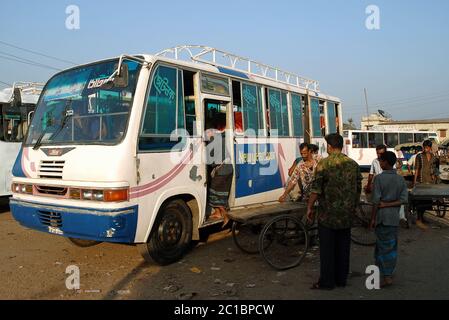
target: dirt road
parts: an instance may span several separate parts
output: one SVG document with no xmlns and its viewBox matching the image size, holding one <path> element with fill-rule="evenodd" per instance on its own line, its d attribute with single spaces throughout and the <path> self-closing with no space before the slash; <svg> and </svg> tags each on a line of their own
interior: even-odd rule
<svg viewBox="0 0 449 320">
<path fill-rule="evenodd" d="M 145 264 L 134 246 L 111 244 L 104 243 L 87 249 L 75 247 L 63 238 L 22 228 L 12 217 L 6 204 L 0 208 L 0 299 L 221 299 L 405 299 L 449 299 L 449 228 L 435 225 L 425 233 L 415 228 L 409 230 L 401 229 L 399 259 L 395 286 L 386 290 L 370 291 L 365 288 L 365 268 L 372 263 L 373 248 L 352 245 L 351 267 L 352 273 L 347 288 L 326 292 L 309 291 L 309 286 L 318 276 L 319 263 L 317 247 L 313 248 L 304 262 L 297 268 L 284 272 L 277 272 L 267 265 L 258 255 L 252 256 L 240 252 L 232 242 L 231 234 L 226 231 L 211 236 L 206 244 L 197 245 L 181 262 L 164 267 Z M 77 291 L 68 290 L 65 285 L 67 276 L 65 268 L 73 264 L 80 268 L 81 289 Z"/>
</svg>

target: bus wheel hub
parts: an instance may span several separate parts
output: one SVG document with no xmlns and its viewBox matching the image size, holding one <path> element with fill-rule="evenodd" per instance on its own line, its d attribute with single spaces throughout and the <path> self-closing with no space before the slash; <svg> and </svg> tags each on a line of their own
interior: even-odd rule
<svg viewBox="0 0 449 320">
<path fill-rule="evenodd" d="M 169 245 L 174 245 L 178 243 L 180 239 L 182 233 L 182 229 L 181 224 L 176 218 L 172 217 L 163 222 L 161 225 L 160 232 L 160 237 L 162 242 Z"/>
</svg>

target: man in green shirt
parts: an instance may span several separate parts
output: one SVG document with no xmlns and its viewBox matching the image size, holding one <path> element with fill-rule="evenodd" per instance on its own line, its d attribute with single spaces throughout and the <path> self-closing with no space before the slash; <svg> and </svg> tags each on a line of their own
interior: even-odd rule
<svg viewBox="0 0 449 320">
<path fill-rule="evenodd" d="M 362 185 L 362 176 L 357 163 L 342 153 L 343 143 L 343 137 L 338 134 L 331 134 L 326 137 L 328 157 L 320 161 L 316 169 L 315 178 L 311 190 L 311 194 L 308 204 L 307 217 L 310 223 L 315 219 L 314 203 L 319 200 L 318 211 L 318 224 L 320 243 L 320 280 L 312 285 L 312 289 L 332 289 L 336 286 L 345 287 L 349 271 L 350 251 L 350 245 L 351 241 L 350 234 L 354 214 L 360 200 Z"/>
<path fill-rule="evenodd" d="M 415 171 L 414 184 L 435 184 L 439 181 L 437 179 L 438 171 L 438 166 L 437 159 L 432 152 L 432 141 L 428 140 L 423 142 L 423 152 L 418 154 L 415 161 Z M 417 218 L 416 225 L 420 228 L 424 230 L 428 228 L 425 224 L 424 216 L 425 210 L 432 210 L 432 201 L 426 201 L 420 201 L 420 203 L 417 207 Z"/>
</svg>

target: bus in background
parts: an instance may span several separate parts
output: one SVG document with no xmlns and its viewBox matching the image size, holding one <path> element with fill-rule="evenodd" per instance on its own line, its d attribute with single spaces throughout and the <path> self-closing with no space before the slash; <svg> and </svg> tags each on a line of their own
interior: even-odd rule
<svg viewBox="0 0 449 320">
<path fill-rule="evenodd" d="M 165 50 L 155 55 L 126 55 L 68 69 L 52 77 L 43 90 L 25 142 L 14 166 L 13 197 L 10 202 L 13 215 L 22 225 L 33 229 L 66 237 L 77 246 L 89 246 L 101 242 L 136 243 L 145 257 L 163 265 L 177 261 L 187 251 L 192 240 L 198 240 L 200 229 L 222 221 L 208 220 L 211 208 L 206 205 L 210 171 L 206 129 L 226 128 L 225 144 L 234 170 L 229 201 L 231 210 L 248 206 L 260 206 L 277 200 L 285 185 L 289 168 L 299 154 L 299 143 L 308 141 L 319 144 L 324 152 L 324 135 L 342 131 L 341 103 L 338 98 L 320 93 L 317 81 L 305 79 L 285 71 L 213 48 L 200 46 L 182 46 Z"/>
<path fill-rule="evenodd" d="M 35 83 L 18 82 L 14 84 L 12 88 L 7 88 L 0 91 L 0 153 L 1 157 L 0 168 L 0 197 L 11 196 L 12 168 L 20 149 L 23 139 L 26 135 L 29 124 L 43 86 L 43 84 Z"/>
<path fill-rule="evenodd" d="M 398 158 L 403 161 L 408 160 L 399 151 L 394 149 L 399 145 L 410 144 L 419 144 L 430 138 L 434 142 L 438 143 L 438 136 L 436 132 L 420 131 L 374 131 L 352 130 L 345 130 L 343 135 L 345 140 L 344 153 L 357 162 L 363 170 L 369 170 L 373 160 L 377 157 L 376 150 L 376 146 L 383 144 L 387 146 L 388 150 L 395 152 Z"/>
</svg>

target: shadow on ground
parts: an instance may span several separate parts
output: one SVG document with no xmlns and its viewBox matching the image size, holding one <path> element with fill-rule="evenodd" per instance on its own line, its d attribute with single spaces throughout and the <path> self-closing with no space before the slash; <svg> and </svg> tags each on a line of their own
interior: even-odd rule
<svg viewBox="0 0 449 320">
<path fill-rule="evenodd" d="M 9 202 L 9 197 L 0 197 L 0 214 L 5 213 L 10 211 Z"/>
</svg>

